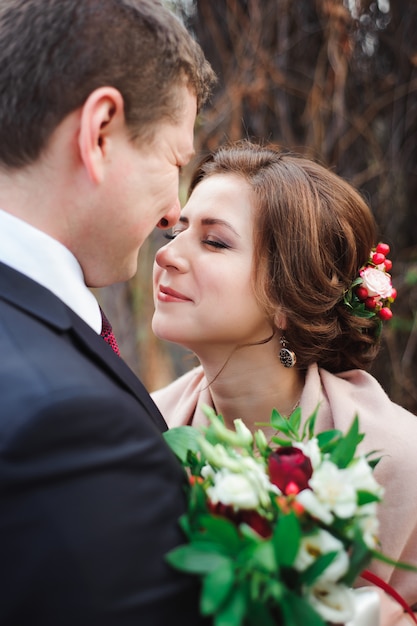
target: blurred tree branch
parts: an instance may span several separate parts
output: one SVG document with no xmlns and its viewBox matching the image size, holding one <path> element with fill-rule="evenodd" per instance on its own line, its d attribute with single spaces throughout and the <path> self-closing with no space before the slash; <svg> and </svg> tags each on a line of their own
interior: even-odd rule
<svg viewBox="0 0 417 626">
<path fill-rule="evenodd" d="M 219 77 L 218 85 L 197 126 L 195 143 L 197 154 L 212 150 L 225 141 L 245 137 L 278 143 L 321 161 L 358 187 L 370 202 L 380 228 L 382 238 L 392 246 L 393 279 L 399 291 L 393 322 L 386 330 L 382 351 L 373 371 L 394 400 L 417 413 L 417 343 L 416 334 L 417 282 L 410 279 L 417 264 L 416 202 L 417 198 L 417 3 L 413 0 L 264 0 L 193 0 L 178 0 L 175 6 L 196 36 Z M 127 295 L 118 296 L 132 311 L 131 316 L 115 311 L 128 337 L 129 361 L 149 387 L 154 388 L 190 366 L 182 363 L 183 353 L 174 352 L 153 338 L 150 329 L 152 310 L 150 283 L 151 261 L 155 248 L 154 240 L 141 252 L 139 274 L 125 288 Z"/>
</svg>

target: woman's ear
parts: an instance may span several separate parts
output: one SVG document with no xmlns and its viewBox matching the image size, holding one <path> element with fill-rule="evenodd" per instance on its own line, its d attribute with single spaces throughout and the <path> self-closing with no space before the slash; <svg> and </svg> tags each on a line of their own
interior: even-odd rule
<svg viewBox="0 0 417 626">
<path fill-rule="evenodd" d="M 80 129 L 78 141 L 81 159 L 92 182 L 97 184 L 102 181 L 105 173 L 106 164 L 116 136 L 125 125 L 123 97 L 118 90 L 112 87 L 100 87 L 92 92 L 85 102 L 81 110 Z"/>
<path fill-rule="evenodd" d="M 274 316 L 274 323 L 275 327 L 283 331 L 285 330 L 287 326 L 286 315 L 282 312 L 280 308 L 277 308 L 277 309 Z"/>
</svg>

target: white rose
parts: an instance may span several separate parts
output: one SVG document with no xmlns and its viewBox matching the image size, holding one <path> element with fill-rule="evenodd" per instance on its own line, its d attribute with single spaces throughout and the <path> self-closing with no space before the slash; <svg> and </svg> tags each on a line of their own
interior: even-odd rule
<svg viewBox="0 0 417 626">
<path fill-rule="evenodd" d="M 227 470 L 221 470 L 214 475 L 214 484 L 207 489 L 207 493 L 211 501 L 215 504 L 219 502 L 226 505 L 230 505 L 238 509 L 256 509 L 260 504 L 260 500 L 259 493 L 246 475 L 233 473 Z"/>
<path fill-rule="evenodd" d="M 363 539 L 365 543 L 369 548 L 374 549 L 378 548 L 379 525 L 379 520 L 377 514 L 377 503 L 369 503 L 359 508 L 360 514 L 356 517 L 363 535 Z"/>
<path fill-rule="evenodd" d="M 374 477 L 372 470 L 370 466 L 364 457 L 360 457 L 353 461 L 345 470 L 347 479 L 352 486 L 357 490 L 366 491 L 376 495 L 382 499 L 384 492 L 383 487 L 378 484 Z"/>
<path fill-rule="evenodd" d="M 260 460 L 258 461 L 250 457 L 238 457 L 235 459 L 229 459 L 229 464 L 225 464 L 218 472 L 210 476 L 214 484 L 206 490 L 210 498 L 215 503 L 220 502 L 244 509 L 254 509 L 259 506 L 268 507 L 270 504 L 270 492 L 280 493 L 278 489 L 270 483 L 264 463 Z"/>
<path fill-rule="evenodd" d="M 327 622 L 338 624 L 343 624 L 354 618 L 354 598 L 353 591 L 345 586 L 329 582 L 324 582 L 322 580 L 307 590 L 306 598 L 312 607 Z"/>
<path fill-rule="evenodd" d="M 357 506 L 357 496 L 355 487 L 349 481 L 349 476 L 346 470 L 340 469 L 332 462 L 325 460 L 320 467 L 315 470 L 309 482 L 309 484 L 320 502 L 331 511 L 333 511 L 338 517 L 345 518 L 351 517 L 355 513 Z"/>
<path fill-rule="evenodd" d="M 278 495 L 282 492 L 276 486 L 271 483 L 264 463 L 261 459 L 257 460 L 251 457 L 244 457 L 242 460 L 242 468 L 241 470 L 257 492 L 262 506 L 267 507 L 271 504 L 270 495 L 271 492 Z"/>
<path fill-rule="evenodd" d="M 329 506 L 321 502 L 313 492 L 309 489 L 304 489 L 296 495 L 296 499 L 311 516 L 321 521 L 327 525 L 332 524 L 334 517 L 330 511 Z"/>
<path fill-rule="evenodd" d="M 363 286 L 367 289 L 369 296 L 379 296 L 385 299 L 391 296 L 392 292 L 392 285 L 390 276 L 385 272 L 373 267 L 367 267 L 361 271 L 360 274 L 363 280 Z"/>
<path fill-rule="evenodd" d="M 208 464 L 207 464 L 202 467 L 202 468 L 200 473 L 203 478 L 213 480 L 215 475 L 215 472 L 213 468 Z"/>
<path fill-rule="evenodd" d="M 330 552 L 336 551 L 338 554 L 322 574 L 317 581 L 336 582 L 347 572 L 349 565 L 349 561 L 348 556 L 344 549 L 343 543 L 328 532 L 322 529 L 317 529 L 317 531 L 309 535 L 302 538 L 298 554 L 293 565 L 297 571 L 304 571 L 308 567 L 319 557 Z"/>
<path fill-rule="evenodd" d="M 319 466 L 322 461 L 322 454 L 318 442 L 317 438 L 313 438 L 305 442 L 294 442 L 293 446 L 302 450 L 303 453 L 310 459 L 313 469 L 315 469 Z"/>
</svg>

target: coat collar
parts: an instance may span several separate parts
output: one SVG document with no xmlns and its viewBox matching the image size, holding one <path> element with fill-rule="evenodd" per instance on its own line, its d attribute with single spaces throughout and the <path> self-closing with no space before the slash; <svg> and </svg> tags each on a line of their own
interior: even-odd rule
<svg viewBox="0 0 417 626">
<path fill-rule="evenodd" d="M 55 329 L 73 335 L 82 350 L 102 368 L 107 370 L 122 386 L 135 396 L 156 424 L 159 430 L 163 431 L 167 429 L 165 422 L 143 385 L 124 361 L 118 357 L 103 339 L 75 313 L 50 291 L 19 272 L 0 262 L 0 298 L 8 302 Z"/>
</svg>

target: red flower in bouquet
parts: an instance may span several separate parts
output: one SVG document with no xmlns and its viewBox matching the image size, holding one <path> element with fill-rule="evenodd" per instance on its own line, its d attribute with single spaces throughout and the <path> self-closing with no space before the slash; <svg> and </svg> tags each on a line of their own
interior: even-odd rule
<svg viewBox="0 0 417 626">
<path fill-rule="evenodd" d="M 267 538 L 271 536 L 272 530 L 270 523 L 255 510 L 237 510 L 232 506 L 223 504 L 220 502 L 214 504 L 209 501 L 208 506 L 210 511 L 215 515 L 229 519 L 231 521 L 237 526 L 241 524 L 246 524 L 263 538 Z"/>
<path fill-rule="evenodd" d="M 383 491 L 373 477 L 372 470 L 378 459 L 371 461 L 356 450 L 363 437 L 356 417 L 346 435 L 336 430 L 314 434 L 316 411 L 302 425 L 300 408 L 286 419 L 274 410 L 269 425 L 277 432 L 269 443 L 260 429 L 252 434 L 241 420 L 234 420 L 235 430 L 227 430 L 221 417 L 207 408 L 206 413 L 211 425 L 201 432 L 187 425 L 164 433 L 165 438 L 190 475 L 187 512 L 181 519 L 181 526 L 189 541 L 167 554 L 167 561 L 178 570 L 199 576 L 202 583 L 200 606 L 203 615 L 213 616 L 214 623 L 235 626 L 255 626 L 267 624 L 324 626 L 328 623 L 345 623 L 352 619 L 354 612 L 352 584 L 373 557 L 395 563 L 377 551 L 378 541 L 377 503 L 381 501 Z"/>
<path fill-rule="evenodd" d="M 271 483 L 275 485 L 286 495 L 295 494 L 309 487 L 308 482 L 312 475 L 313 471 L 312 465 L 310 459 L 298 448 L 291 446 L 287 447 L 280 447 L 269 456 L 268 463 L 268 470 Z"/>
</svg>

